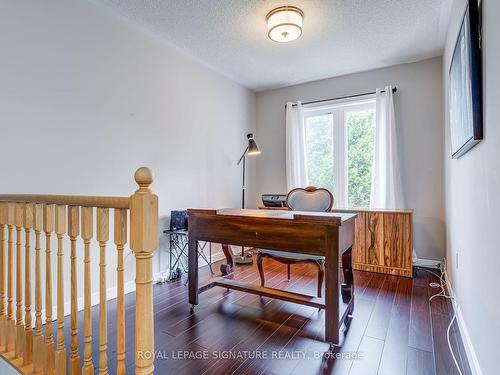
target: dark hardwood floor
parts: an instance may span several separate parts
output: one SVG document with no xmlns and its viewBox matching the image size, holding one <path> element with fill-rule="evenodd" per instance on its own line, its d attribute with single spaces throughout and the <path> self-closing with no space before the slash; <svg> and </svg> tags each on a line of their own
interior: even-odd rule
<svg viewBox="0 0 500 375">
<path fill-rule="evenodd" d="M 342 346 L 338 352 L 328 355 L 328 345 L 322 341 L 324 336 L 324 315 L 322 310 L 223 289 L 217 287 L 200 294 L 200 303 L 192 314 L 187 299 L 187 287 L 182 279 L 154 286 L 156 361 L 156 374 L 299 374 L 343 374 L 360 375 L 379 374 L 398 375 L 457 374 L 447 345 L 446 330 L 452 315 L 450 302 L 442 298 L 436 298 L 429 304 L 429 297 L 440 290 L 430 288 L 429 283 L 439 279 L 425 270 L 418 269 L 414 279 L 363 272 L 355 272 L 355 313 L 346 332 L 345 326 Z M 317 278 L 316 269 L 307 265 L 293 265 L 291 281 L 286 281 L 286 266 L 267 259 L 265 265 L 268 286 L 315 294 Z M 127 346 L 127 371 L 133 374 L 134 316 L 135 295 L 131 293 L 126 296 Z M 115 373 L 115 300 L 108 303 L 108 352 L 110 373 Z M 464 375 L 471 374 L 456 323 L 451 331 L 451 341 L 460 363 Z M 235 279 L 258 283 L 259 277 L 256 267 L 252 265 L 236 267 Z M 93 312 L 93 352 L 94 364 L 98 364 L 98 311 L 96 306 Z M 200 283 L 209 279 L 207 268 L 200 270 Z M 81 356 L 84 342 L 80 342 Z"/>
</svg>

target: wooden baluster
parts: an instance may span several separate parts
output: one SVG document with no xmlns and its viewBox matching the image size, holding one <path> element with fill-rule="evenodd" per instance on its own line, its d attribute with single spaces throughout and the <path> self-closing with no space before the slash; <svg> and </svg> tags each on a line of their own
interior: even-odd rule
<svg viewBox="0 0 500 375">
<path fill-rule="evenodd" d="M 66 206 L 62 205 L 56 205 L 55 218 L 55 230 L 57 237 L 57 342 L 55 362 L 55 372 L 59 375 L 66 375 L 66 351 L 64 339 L 64 302 L 64 258 L 63 241 L 67 223 L 66 220 Z"/>
<path fill-rule="evenodd" d="M 15 325 L 13 313 L 13 284 L 14 262 L 13 239 L 13 231 L 15 219 L 15 204 L 10 202 L 7 205 L 7 216 L 8 238 L 8 253 L 7 276 L 7 322 L 6 326 L 7 332 L 6 337 L 6 351 L 10 352 L 14 350 L 15 342 Z"/>
<path fill-rule="evenodd" d="M 42 334 L 42 292 L 41 269 L 41 254 L 40 237 L 43 226 L 43 204 L 35 204 L 34 207 L 34 225 L 33 225 L 35 233 L 35 324 L 34 341 L 33 364 L 33 373 L 39 373 L 43 371 L 44 364 L 45 360 L 44 355 L 44 340 Z"/>
<path fill-rule="evenodd" d="M 123 256 L 124 246 L 127 241 L 127 210 L 121 209 L 114 209 L 114 239 L 117 249 L 117 375 L 125 375 L 125 324 L 124 301 L 124 271 Z"/>
<path fill-rule="evenodd" d="M 78 281 L 77 272 L 77 237 L 79 233 L 80 220 L 79 215 L 79 206 L 68 206 L 68 233 L 70 237 L 71 245 L 71 347 L 70 345 L 71 351 L 69 367 L 69 374 L 72 375 L 80 374 L 80 359 L 78 351 L 78 298 L 77 279 Z"/>
<path fill-rule="evenodd" d="M 23 223 L 24 209 L 25 204 L 21 203 L 16 203 L 15 208 L 16 243 L 16 327 L 15 350 L 15 358 L 19 358 L 23 355 L 24 343 L 24 334 L 23 315 L 22 306 L 23 290 L 22 253 L 22 244 L 21 240 Z"/>
<path fill-rule="evenodd" d="M 82 207 L 81 212 L 81 221 L 82 237 L 84 241 L 84 362 L 82 370 L 83 375 L 94 375 L 94 366 L 92 360 L 92 333 L 91 298 L 91 289 L 90 246 L 90 241 L 93 236 L 93 207 Z"/>
<path fill-rule="evenodd" d="M 142 167 L 135 172 L 135 180 L 140 188 L 130 197 L 130 241 L 131 247 L 135 254 L 136 260 L 136 315 L 135 338 L 135 362 L 137 375 L 149 375 L 154 373 L 154 334 L 152 280 L 152 259 L 154 250 L 158 247 L 158 199 L 149 188 L 153 180 L 152 172 L 148 168 Z"/>
<path fill-rule="evenodd" d="M 34 205 L 30 203 L 26 203 L 24 209 L 25 246 L 25 324 L 25 339 L 23 351 L 23 365 L 28 365 L 32 363 L 33 357 L 33 332 L 32 323 L 31 300 L 31 232 L 33 225 Z"/>
<path fill-rule="evenodd" d="M 106 243 L 109 239 L 109 208 L 97 208 L 97 230 L 96 237 L 99 243 L 100 250 L 99 277 L 100 282 L 99 289 L 99 374 L 108 374 L 107 360 L 107 321 L 106 284 Z"/>
<path fill-rule="evenodd" d="M 5 298 L 5 238 L 6 216 L 6 203 L 0 201 L 0 352 L 5 351 L 6 347 L 6 321 Z"/>
<path fill-rule="evenodd" d="M 45 369 L 44 373 L 47 375 L 53 375 L 55 371 L 55 351 L 53 335 L 52 301 L 52 282 L 51 259 L 51 237 L 54 230 L 54 204 L 48 204 L 44 206 L 44 229 L 46 240 L 46 292 L 45 296 L 46 302 L 46 307 L 45 311 L 46 317 L 45 340 Z"/>
</svg>

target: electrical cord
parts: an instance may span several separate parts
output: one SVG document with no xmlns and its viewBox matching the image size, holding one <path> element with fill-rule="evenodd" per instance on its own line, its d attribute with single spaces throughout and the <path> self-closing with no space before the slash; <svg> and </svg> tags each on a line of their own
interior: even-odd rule
<svg viewBox="0 0 500 375">
<path fill-rule="evenodd" d="M 441 288 L 441 292 L 433 295 L 429 299 L 430 303 L 434 298 L 438 297 L 442 297 L 451 300 L 454 306 L 456 302 L 454 297 L 446 293 L 446 289 L 447 283 L 444 281 L 449 279 L 446 271 L 445 260 L 440 264 L 441 276 L 434 272 L 425 268 L 417 267 L 422 270 L 426 271 L 434 275 L 439 278 L 439 283 Z M 453 324 L 457 317 L 456 313 L 456 309 L 454 307 L 454 313 L 452 318 L 447 328 L 447 341 L 450 352 L 455 365 L 459 373 L 459 375 L 463 375 L 459 365 L 452 348 L 450 338 L 450 334 L 451 328 Z"/>
<path fill-rule="evenodd" d="M 449 348 L 450 351 L 456 367 L 460 375 L 462 375 L 462 372 L 459 366 L 456 358 L 452 349 L 450 339 L 450 331 L 453 323 L 456 319 L 456 312 L 454 312 L 454 314 L 447 329 L 447 340 Z"/>
</svg>

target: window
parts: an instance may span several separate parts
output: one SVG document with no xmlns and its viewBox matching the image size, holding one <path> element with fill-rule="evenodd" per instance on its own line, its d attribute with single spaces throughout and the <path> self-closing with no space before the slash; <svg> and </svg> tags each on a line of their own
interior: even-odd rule
<svg viewBox="0 0 500 375">
<path fill-rule="evenodd" d="M 354 102 L 347 102 L 318 107 L 304 107 L 305 142 L 306 162 L 308 184 L 329 189 L 335 194 L 335 207 L 369 207 L 375 135 L 375 99 L 365 99 Z"/>
</svg>

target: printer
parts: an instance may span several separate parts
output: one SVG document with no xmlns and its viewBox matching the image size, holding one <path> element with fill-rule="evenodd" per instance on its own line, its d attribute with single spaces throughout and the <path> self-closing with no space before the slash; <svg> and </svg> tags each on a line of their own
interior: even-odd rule
<svg viewBox="0 0 500 375">
<path fill-rule="evenodd" d="M 264 206 L 267 207 L 286 207 L 286 194 L 262 194 L 262 201 Z"/>
</svg>

